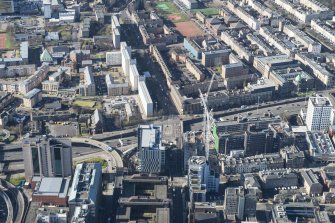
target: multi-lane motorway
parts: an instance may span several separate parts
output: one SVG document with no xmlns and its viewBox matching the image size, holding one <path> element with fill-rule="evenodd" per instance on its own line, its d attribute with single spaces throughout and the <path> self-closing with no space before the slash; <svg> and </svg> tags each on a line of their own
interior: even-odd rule
<svg viewBox="0 0 335 223">
<path fill-rule="evenodd" d="M 74 143 L 73 150 L 73 157 L 75 158 L 86 154 L 90 154 L 99 152 L 102 150 L 107 152 L 109 147 L 113 147 L 113 151 L 105 154 L 111 154 L 112 157 L 110 162 L 116 163 L 110 166 L 115 167 L 123 167 L 121 154 L 127 150 L 136 147 L 137 143 L 137 138 L 136 127 L 123 130 L 95 135 L 90 138 L 77 138 L 72 142 L 77 142 L 81 144 Z M 244 108 L 243 109 L 237 108 L 219 112 L 214 112 L 214 116 L 218 121 L 223 120 L 225 121 L 232 120 L 235 115 L 250 116 L 254 117 L 262 115 L 269 110 L 275 115 L 279 115 L 286 110 L 291 114 L 300 112 L 300 109 L 306 106 L 306 100 L 303 96 L 299 98 L 289 99 L 279 101 L 260 104 L 259 106 L 255 105 Z M 17 143 L 6 145 L 7 144 L 0 145 L 0 163 L 5 164 L 8 170 L 15 170 L 19 169 L 23 170 L 23 161 L 21 145 Z M 185 115 L 180 117 L 183 122 L 183 127 L 185 131 L 190 130 L 199 130 L 202 126 L 202 115 Z M 122 139 L 122 144 L 121 146 L 120 139 Z M 258 108 L 258 115 L 257 112 L 257 106 Z M 118 152 L 114 150 L 115 148 Z"/>
<path fill-rule="evenodd" d="M 217 121 L 220 122 L 229 122 L 234 120 L 234 117 L 238 116 L 245 117 L 263 117 L 265 113 L 266 114 L 270 113 L 274 116 L 280 116 L 284 114 L 285 113 L 289 115 L 298 114 L 300 113 L 301 109 L 306 109 L 307 104 L 302 100 L 303 101 L 298 101 L 293 103 L 281 105 L 276 105 L 269 107 L 259 107 L 258 110 L 256 105 L 256 107 L 246 108 L 247 109 L 243 111 L 239 110 L 236 110 L 236 112 L 231 111 L 233 112 L 223 115 L 219 115 L 215 116 Z M 195 131 L 202 129 L 202 123 L 197 122 L 195 123 L 190 124 L 190 130 Z"/>
</svg>

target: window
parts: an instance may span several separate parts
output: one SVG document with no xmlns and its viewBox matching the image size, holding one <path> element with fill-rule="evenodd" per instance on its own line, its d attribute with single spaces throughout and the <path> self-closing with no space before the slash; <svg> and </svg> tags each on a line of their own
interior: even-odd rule
<svg viewBox="0 0 335 223">
<path fill-rule="evenodd" d="M 39 177 L 40 173 L 39 157 L 38 151 L 38 148 L 36 147 L 32 147 L 31 150 L 32 157 L 33 171 L 33 175 L 38 175 Z"/>
<path fill-rule="evenodd" d="M 62 172 L 61 155 L 61 147 L 55 147 L 54 150 L 54 168 L 55 166 L 54 172 L 56 176 L 62 176 Z"/>
</svg>

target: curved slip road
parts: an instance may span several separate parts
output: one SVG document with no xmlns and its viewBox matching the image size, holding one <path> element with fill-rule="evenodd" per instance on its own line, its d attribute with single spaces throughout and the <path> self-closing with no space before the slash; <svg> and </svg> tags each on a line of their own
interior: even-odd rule
<svg viewBox="0 0 335 223">
<path fill-rule="evenodd" d="M 93 139 L 85 138 L 74 137 L 69 139 L 74 143 L 80 143 L 87 144 L 100 148 L 104 151 L 106 152 L 106 153 L 111 159 L 113 161 L 110 166 L 114 167 L 116 169 L 120 169 L 124 167 L 123 164 L 122 158 L 121 157 L 116 150 L 109 151 L 110 147 L 109 145 L 103 142 L 98 141 Z"/>
</svg>

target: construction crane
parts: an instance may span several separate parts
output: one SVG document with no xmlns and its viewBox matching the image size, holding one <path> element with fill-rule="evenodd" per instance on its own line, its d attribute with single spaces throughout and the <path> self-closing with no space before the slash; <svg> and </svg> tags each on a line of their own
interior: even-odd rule
<svg viewBox="0 0 335 223">
<path fill-rule="evenodd" d="M 201 91 L 199 88 L 199 90 L 201 101 L 203 108 L 203 134 L 205 150 L 206 160 L 208 160 L 209 156 L 209 151 L 211 142 L 213 142 L 214 138 L 211 130 L 214 124 L 214 120 L 212 114 L 212 110 L 209 111 L 208 106 L 208 101 L 207 101 L 209 93 L 213 83 L 215 75 L 215 72 L 212 76 L 207 92 L 208 93 L 204 96 Z"/>
</svg>

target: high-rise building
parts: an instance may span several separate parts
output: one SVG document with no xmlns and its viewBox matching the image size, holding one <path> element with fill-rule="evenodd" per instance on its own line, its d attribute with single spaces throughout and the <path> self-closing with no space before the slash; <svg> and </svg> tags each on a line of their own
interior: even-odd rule
<svg viewBox="0 0 335 223">
<path fill-rule="evenodd" d="M 309 99 L 306 117 L 306 124 L 309 131 L 323 131 L 327 129 L 329 127 L 332 109 L 333 108 L 331 103 L 328 97 L 324 97 L 319 96 L 315 97 L 310 97 Z"/>
<path fill-rule="evenodd" d="M 138 89 L 138 93 L 140 101 L 141 104 L 140 104 L 144 112 L 144 114 L 146 117 L 154 115 L 153 114 L 153 102 L 149 92 L 146 84 L 144 80 L 140 81 L 139 82 Z"/>
<path fill-rule="evenodd" d="M 190 193 L 190 198 L 191 202 L 204 202 L 206 201 L 206 197 L 207 187 L 206 188 L 207 176 L 209 175 L 208 170 L 208 166 L 206 162 L 206 157 L 202 156 L 193 156 L 189 159 L 188 164 L 188 168 L 189 166 L 188 173 L 188 181 Z"/>
<path fill-rule="evenodd" d="M 49 0 L 43 0 L 44 14 L 44 18 L 46 19 L 50 19 L 51 17 L 51 11 L 52 13 L 51 6 L 51 1 Z"/>
<path fill-rule="evenodd" d="M 236 218 L 241 221 L 247 217 L 255 217 L 256 213 L 257 196 L 256 193 L 257 192 L 256 188 L 252 188 L 244 189 L 241 185 L 240 187 L 232 188 L 230 187 L 225 190 L 225 198 L 224 203 L 225 213 L 228 219 L 235 220 Z"/>
<path fill-rule="evenodd" d="M 113 29 L 112 33 L 113 43 L 115 48 L 118 49 L 120 48 L 120 32 L 118 28 L 114 28 L 116 29 Z"/>
<path fill-rule="evenodd" d="M 72 175 L 72 150 L 71 141 L 67 139 L 54 138 L 40 137 L 34 138 L 27 138 L 22 141 L 22 147 L 24 159 L 25 175 L 27 181 L 32 181 L 33 177 L 66 177 Z"/>
<path fill-rule="evenodd" d="M 158 174 L 164 172 L 165 168 L 165 147 L 161 145 L 162 130 L 162 126 L 152 125 L 140 125 L 138 129 L 138 146 L 139 150 L 140 168 L 140 173 L 154 173 Z"/>
<path fill-rule="evenodd" d="M 213 158 L 215 157 L 211 155 L 207 161 L 205 156 L 193 156 L 189 158 L 188 163 L 188 181 L 190 197 L 191 202 L 206 202 L 206 192 L 218 192 L 219 188 L 219 169 L 217 165 L 218 161 Z"/>
<path fill-rule="evenodd" d="M 245 200 L 244 195 L 243 188 L 239 187 L 237 188 L 227 188 L 225 191 L 225 197 L 224 202 L 225 214 L 228 216 L 232 216 L 233 218 L 237 217 L 237 219 L 242 220 L 243 220 L 243 215 Z"/>
<path fill-rule="evenodd" d="M 126 42 L 122 42 L 120 43 L 121 59 L 123 72 L 126 74 L 127 77 L 129 74 L 129 68 L 131 61 L 131 47 L 129 46 L 127 46 Z"/>
</svg>

